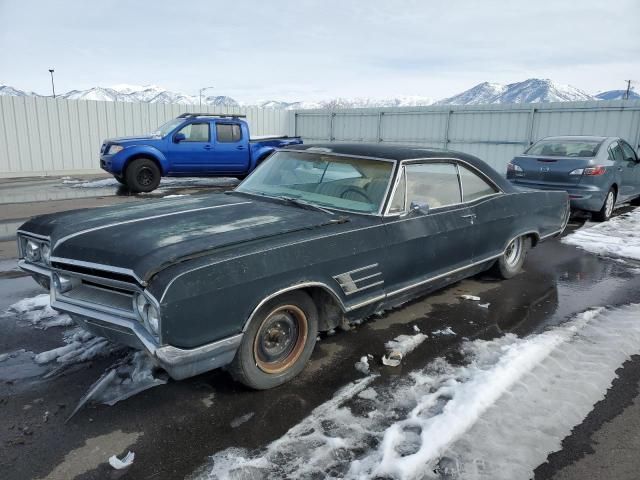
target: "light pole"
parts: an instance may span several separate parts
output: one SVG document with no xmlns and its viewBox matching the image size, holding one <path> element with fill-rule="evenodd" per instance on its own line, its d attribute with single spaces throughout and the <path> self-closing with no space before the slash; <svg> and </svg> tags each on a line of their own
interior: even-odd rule
<svg viewBox="0 0 640 480">
<path fill-rule="evenodd" d="M 202 95 L 205 90 L 214 88 L 216 87 L 210 86 L 208 87 L 204 87 L 199 90 L 199 101 L 200 109 L 202 106 Z"/>
<path fill-rule="evenodd" d="M 53 97 L 55 100 L 56 96 L 55 91 L 54 79 L 53 72 L 54 74 L 54 69 L 49 69 L 48 71 L 50 72 L 51 76 L 52 89 L 53 93 Z"/>
</svg>

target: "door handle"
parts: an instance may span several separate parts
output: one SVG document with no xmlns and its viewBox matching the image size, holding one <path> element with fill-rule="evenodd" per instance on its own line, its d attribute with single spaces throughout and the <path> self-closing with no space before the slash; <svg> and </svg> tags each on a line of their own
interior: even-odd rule
<svg viewBox="0 0 640 480">
<path fill-rule="evenodd" d="M 241 146 L 237 146 L 236 149 L 239 150 L 244 150 L 244 146 L 240 145 Z"/>
<path fill-rule="evenodd" d="M 206 150 L 210 150 L 212 148 L 211 145 L 205 145 L 203 148 Z"/>
</svg>

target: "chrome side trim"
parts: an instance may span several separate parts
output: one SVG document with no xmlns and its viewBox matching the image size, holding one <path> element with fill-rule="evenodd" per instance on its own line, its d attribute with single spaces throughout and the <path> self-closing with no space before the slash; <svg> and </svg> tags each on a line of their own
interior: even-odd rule
<svg viewBox="0 0 640 480">
<path fill-rule="evenodd" d="M 184 214 L 193 212 L 213 209 L 239 205 L 245 204 L 249 204 L 252 202 L 238 202 L 238 203 L 219 205 L 179 211 L 156 215 L 142 218 L 138 218 L 94 227 L 76 232 L 60 238 L 56 242 L 54 246 L 53 244 L 52 250 L 54 249 L 69 239 L 91 232 L 116 226 L 134 223 L 143 221 L 156 219 L 176 215 Z"/>
<path fill-rule="evenodd" d="M 203 357 L 205 357 L 222 349 L 236 349 L 240 344 L 244 335 L 241 333 L 230 337 L 226 338 L 198 347 L 191 349 L 183 349 L 169 345 L 157 348 L 155 351 L 155 357 L 159 359 L 164 365 L 171 366 L 175 366 L 183 364 L 187 362 L 194 362 Z"/>
<path fill-rule="evenodd" d="M 345 292 L 345 295 L 349 296 L 374 287 L 379 286 L 384 284 L 383 280 L 376 282 L 361 287 L 357 287 L 355 290 L 351 290 L 347 292 Z"/>
<path fill-rule="evenodd" d="M 378 267 L 379 263 L 375 263 L 373 264 L 355 269 L 350 271 L 345 272 L 339 275 L 348 275 L 359 272 L 365 270 L 373 268 Z"/>
<path fill-rule="evenodd" d="M 443 273 L 418 282 L 387 293 L 387 297 L 396 295 L 420 286 L 437 280 L 452 274 L 454 274 L 473 267 L 482 264 L 500 257 L 504 253 L 501 253 L 497 255 L 490 256 L 482 260 L 474 262 L 464 266 Z"/>
</svg>

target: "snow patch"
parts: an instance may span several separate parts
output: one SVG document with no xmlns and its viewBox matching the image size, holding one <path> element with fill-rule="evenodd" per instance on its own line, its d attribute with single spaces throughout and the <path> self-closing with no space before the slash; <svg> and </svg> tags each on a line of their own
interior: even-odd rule
<svg viewBox="0 0 640 480">
<path fill-rule="evenodd" d="M 375 376 L 367 377 L 340 390 L 333 399 L 316 408 L 310 415 L 279 439 L 257 452 L 229 449 L 216 453 L 200 477 L 211 479 L 234 478 L 439 478 L 443 471 L 452 478 L 506 480 L 528 479 L 549 453 L 561 448 L 561 442 L 605 394 L 616 374 L 616 369 L 632 355 L 640 353 L 640 303 L 620 308 L 589 310 L 568 322 L 537 335 L 521 338 L 511 334 L 492 340 L 466 341 L 461 348 L 466 360 L 464 365 L 452 365 L 440 357 L 426 367 L 388 384 L 372 386 Z"/>
<path fill-rule="evenodd" d="M 453 336 L 457 335 L 455 331 L 453 331 L 451 327 L 450 328 L 449 326 L 444 329 L 440 329 L 435 331 L 431 331 L 432 335 L 441 336 Z"/>
<path fill-rule="evenodd" d="M 592 253 L 617 259 L 629 259 L 633 261 L 640 261 L 640 207 L 632 211 L 612 218 L 607 222 L 596 224 L 587 228 L 582 228 L 562 238 L 563 243 L 576 246 Z"/>
<path fill-rule="evenodd" d="M 49 294 L 42 294 L 34 297 L 23 299 L 11 305 L 2 316 L 4 317 L 17 315 L 18 320 L 27 322 L 36 328 L 45 330 L 51 327 L 60 326 L 70 326 L 74 323 L 69 315 L 60 313 L 53 309 L 50 305 L 50 298 Z"/>
<path fill-rule="evenodd" d="M 124 350 L 124 347 L 116 345 L 101 337 L 95 335 L 81 328 L 75 328 L 64 333 L 63 338 L 66 345 L 50 350 L 39 353 L 34 358 L 35 362 L 39 364 L 45 364 L 55 362 L 63 365 L 67 365 L 86 361 L 101 357 L 105 357 L 117 352 Z"/>
<path fill-rule="evenodd" d="M 360 360 L 361 361 L 356 362 L 355 365 L 355 369 L 362 373 L 366 375 L 370 373 L 370 367 L 368 361 L 368 357 L 366 356 L 362 356 Z"/>
<path fill-rule="evenodd" d="M 464 299 L 472 301 L 480 301 L 480 297 L 478 296 L 470 295 L 467 294 L 459 296 L 463 299 Z"/>
<path fill-rule="evenodd" d="M 412 351 L 428 338 L 428 336 L 422 333 L 418 333 L 414 335 L 400 335 L 393 340 L 386 342 L 385 346 L 388 352 L 399 352 L 403 357 Z"/>
<path fill-rule="evenodd" d="M 233 428 L 237 428 L 241 425 L 247 422 L 253 417 L 255 413 L 251 412 L 234 419 L 230 422 L 230 426 Z"/>
<path fill-rule="evenodd" d="M 132 465 L 135 458 L 135 453 L 129 451 L 122 459 L 116 458 L 118 457 L 114 455 L 109 458 L 109 463 L 114 469 L 119 470 L 124 469 Z"/>
</svg>

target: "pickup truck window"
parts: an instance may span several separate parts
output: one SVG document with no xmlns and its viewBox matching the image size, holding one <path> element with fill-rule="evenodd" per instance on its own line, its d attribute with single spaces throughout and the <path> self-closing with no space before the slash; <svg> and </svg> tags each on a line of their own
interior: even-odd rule
<svg viewBox="0 0 640 480">
<path fill-rule="evenodd" d="M 181 117 L 177 119 L 174 119 L 169 121 L 162 125 L 155 131 L 150 135 L 162 138 L 169 134 L 172 130 L 178 127 L 184 121 Z"/>
<path fill-rule="evenodd" d="M 210 136 L 209 125 L 208 121 L 203 123 L 192 123 L 188 125 L 181 129 L 178 133 L 182 133 L 186 136 L 184 142 L 210 142 Z"/>
<path fill-rule="evenodd" d="M 327 155 L 315 153 L 282 151 L 276 153 L 263 163 L 260 168 L 240 185 L 236 190 L 242 192 L 270 197 L 293 198 L 320 206 L 364 213 L 378 213 L 392 175 L 393 162 Z"/>
<path fill-rule="evenodd" d="M 223 143 L 232 143 L 237 142 L 241 140 L 242 136 L 240 125 L 236 124 L 226 124 L 216 123 L 216 137 L 218 142 Z"/>
</svg>

